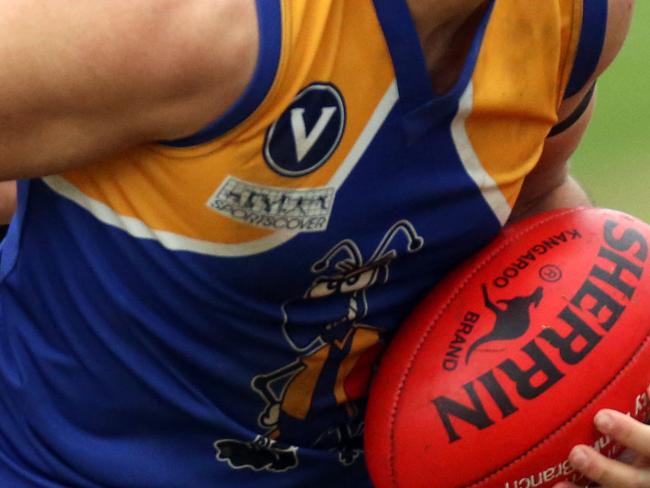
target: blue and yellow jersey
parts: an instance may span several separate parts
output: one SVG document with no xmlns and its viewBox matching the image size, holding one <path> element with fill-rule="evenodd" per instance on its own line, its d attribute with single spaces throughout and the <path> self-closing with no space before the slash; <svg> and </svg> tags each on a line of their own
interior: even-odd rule
<svg viewBox="0 0 650 488">
<path fill-rule="evenodd" d="M 453 266 L 493 238 L 507 220 L 526 176 L 536 165 L 563 98 L 578 90 L 593 72 L 603 43 L 607 0 L 492 0 L 479 25 L 457 83 L 445 94 L 435 94 L 409 11 L 404 0 L 257 0 L 261 50 L 253 81 L 233 108 L 205 130 L 185 140 L 147 145 L 79 170 L 20 183 L 18 211 L 3 246 L 0 267 L 2 306 L 0 341 L 0 485 L 16 487 L 295 487 L 370 486 L 364 467 L 362 447 L 364 400 L 374 365 L 386 341 L 415 303 Z"/>
</svg>

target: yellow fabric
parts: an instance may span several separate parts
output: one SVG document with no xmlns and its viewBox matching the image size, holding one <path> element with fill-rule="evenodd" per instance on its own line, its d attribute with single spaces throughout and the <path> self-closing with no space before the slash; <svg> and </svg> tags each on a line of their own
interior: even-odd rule
<svg viewBox="0 0 650 488">
<path fill-rule="evenodd" d="M 282 401 L 281 407 L 284 412 L 293 417 L 304 420 L 311 409 L 311 402 L 314 397 L 314 392 L 320 375 L 331 350 L 331 346 L 325 345 L 312 354 L 302 358 L 300 360 L 305 367 L 291 379 L 285 395 Z"/>
<path fill-rule="evenodd" d="M 578 44 L 582 13 L 582 0 L 566 0 L 535 2 L 523 0 L 503 0 L 496 3 L 473 77 L 474 109 L 465 124 L 471 143 L 483 166 L 497 184 L 509 204 L 513 206 L 526 176 L 535 166 L 542 152 L 544 139 L 550 128 L 558 122 L 557 113 L 568 80 Z M 519 74 L 513 78 L 512 72 Z"/>
<path fill-rule="evenodd" d="M 242 223 L 218 214 L 207 207 L 206 203 L 228 175 L 253 183 L 274 187 L 297 188 L 321 187 L 329 181 L 350 151 L 393 79 L 392 67 L 381 29 L 371 1 L 317 0 L 284 0 L 283 5 L 283 47 L 279 69 L 275 82 L 265 101 L 248 120 L 218 140 L 193 148 L 182 149 L 160 146 L 143 147 L 117 158 L 64 174 L 65 178 L 89 197 L 104 203 L 121 215 L 140 219 L 152 229 L 168 231 L 190 238 L 229 244 L 245 242 L 267 236 L 270 231 Z M 263 148 L 266 129 L 277 119 L 300 91 L 311 83 L 331 80 L 345 94 L 347 106 L 346 130 L 339 148 L 328 163 L 313 173 L 299 178 L 284 177 L 271 170 L 263 159 Z"/>
<path fill-rule="evenodd" d="M 279 69 L 274 83 L 264 102 L 247 121 L 216 140 L 193 148 L 173 148 L 160 145 L 141 147 L 120 156 L 62 175 L 65 179 L 89 198 L 104 204 L 120 216 L 136 218 L 149 228 L 212 243 L 241 244 L 269 236 L 272 231 L 229 218 L 209 208 L 206 203 L 229 175 L 251 183 L 280 188 L 318 188 L 327 184 L 345 160 L 394 78 L 391 58 L 371 0 L 282 0 L 283 45 Z M 467 134 L 481 162 L 509 203 L 513 204 L 525 176 L 532 170 L 541 152 L 543 138 L 557 120 L 556 110 L 568 78 L 577 43 L 581 16 L 579 0 L 497 0 L 473 77 L 473 110 L 466 122 Z M 344 93 L 348 116 L 342 142 L 327 164 L 307 176 L 291 178 L 282 176 L 272 170 L 262 159 L 265 131 L 278 118 L 301 90 L 313 82 L 332 82 Z M 502 117 L 506 113 L 517 117 Z M 518 76 L 512 77 L 513 68 Z"/>
<path fill-rule="evenodd" d="M 347 403 L 349 399 L 345 390 L 345 382 L 354 369 L 362 355 L 380 342 L 380 334 L 378 330 L 365 327 L 356 327 L 351 339 L 352 342 L 349 354 L 341 364 L 337 374 L 337 379 L 335 389 L 335 397 L 339 405 Z"/>
</svg>

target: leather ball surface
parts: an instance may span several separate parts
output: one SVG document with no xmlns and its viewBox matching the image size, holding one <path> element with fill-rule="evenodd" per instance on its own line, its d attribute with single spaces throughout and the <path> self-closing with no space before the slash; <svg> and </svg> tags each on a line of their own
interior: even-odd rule
<svg viewBox="0 0 650 488">
<path fill-rule="evenodd" d="M 648 336 L 650 329 L 650 227 L 637 219 L 613 210 L 580 208 L 554 211 L 511 225 L 492 243 L 445 278 L 404 323 L 387 350 L 371 388 L 366 423 L 366 458 L 373 482 L 377 488 L 404 488 L 489 487 L 524 488 L 551 486 L 562 479 L 578 479 L 567 460 L 571 447 L 583 442 L 612 457 L 618 455 L 621 448 L 595 430 L 592 417 L 602 408 L 613 408 L 645 420 L 649 404 L 645 391 L 650 378 Z"/>
</svg>

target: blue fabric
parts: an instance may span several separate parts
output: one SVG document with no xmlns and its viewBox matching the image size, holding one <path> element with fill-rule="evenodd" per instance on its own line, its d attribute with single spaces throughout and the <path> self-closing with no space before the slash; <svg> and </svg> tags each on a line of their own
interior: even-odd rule
<svg viewBox="0 0 650 488">
<path fill-rule="evenodd" d="M 435 96 L 433 90 L 430 76 L 427 69 L 426 63 L 415 27 L 407 5 L 404 0 L 374 0 L 378 16 L 392 57 L 397 80 L 401 103 L 405 110 L 409 111 L 426 103 Z"/>
<path fill-rule="evenodd" d="M 434 92 L 431 78 L 413 21 L 405 1 L 401 0 L 374 0 L 383 31 L 389 43 L 389 48 L 393 60 L 400 97 L 400 106 L 404 112 L 403 127 L 409 145 L 414 144 L 440 120 L 455 115 L 459 100 L 470 82 L 479 54 L 485 32 L 489 23 L 494 6 L 494 1 L 490 2 L 489 6 L 478 28 L 468 53 L 459 78 L 452 88 L 445 93 L 439 95 Z"/>
<path fill-rule="evenodd" d="M 414 306 L 449 270 L 489 241 L 500 231 L 500 224 L 461 162 L 450 129 L 462 93 L 469 81 L 489 14 L 483 22 L 457 87 L 441 98 L 432 93 L 422 60 L 411 61 L 407 53 L 415 31 L 406 9 L 393 10 L 395 0 L 376 0 L 379 16 L 395 50 L 394 64 L 403 98 L 393 107 L 351 173 L 339 188 L 326 231 L 300 234 L 266 252 L 234 258 L 168 250 L 154 239 L 141 239 L 104 223 L 39 180 L 20 183 L 19 210 L 2 249 L 0 295 L 0 487 L 257 488 L 371 488 L 361 454 L 349 464 L 340 459 L 361 447 L 364 393 L 338 404 L 333 385 L 346 351 L 335 351 L 335 345 L 364 327 L 377 332 L 384 344 Z M 273 375 L 279 407 L 294 378 L 284 370 L 295 371 L 327 347 L 330 351 L 312 396 L 303 391 L 309 416 L 300 419 L 281 410 L 271 430 L 260 422 L 266 402 L 252 384 L 254 378 Z M 299 463 L 283 472 L 244 465 L 233 466 L 217 455 L 216 445 L 245 450 L 251 459 L 264 450 L 254 443 L 262 436 L 268 442 L 278 430 L 282 447 L 299 449 Z M 347 271 L 373 269 L 378 280 L 361 289 L 314 297 L 307 293 L 320 283 L 351 284 L 338 278 Z M 311 340 L 317 347 L 303 349 Z"/>
<path fill-rule="evenodd" d="M 334 244 L 352 235 L 365 260 L 369 260 L 390 225 L 407 216 L 427 247 L 409 256 L 404 236 L 398 235 L 391 247 L 400 255 L 390 268 L 390 280 L 366 291 L 364 322 L 386 331 L 394 330 L 411 308 L 450 268 L 497 233 L 499 225 L 459 163 L 448 131 L 439 131 L 417 149 L 404 150 L 399 117 L 391 117 L 339 195 L 327 234 L 305 234 L 270 252 L 245 258 L 217 258 L 167 250 L 154 241 L 137 239 L 118 229 L 102 224 L 86 211 L 35 180 L 21 196 L 24 218 L 12 226 L 10 239 L 21 233 L 20 251 L 8 265 L 11 271 L 0 286 L 3 308 L 0 345 L 0 486 L 29 487 L 223 487 L 329 488 L 333 486 L 370 487 L 362 460 L 348 467 L 338 463 L 335 449 L 301 447 L 299 468 L 283 474 L 231 468 L 215 459 L 214 441 L 231 439 L 253 441 L 258 434 L 257 419 L 264 404 L 250 387 L 251 377 L 293 363 L 296 354 L 287 347 L 281 328 L 286 297 L 300 297 L 314 279 L 313 264 Z M 345 308 L 345 296 L 296 308 L 285 307 L 293 323 L 300 324 L 301 333 L 317 338 L 324 325 Z M 343 423 L 346 412 L 330 408 L 330 396 L 322 395 L 323 411 L 318 422 L 306 424 L 286 417 L 281 424 L 285 441 L 302 446 L 324 426 Z M 403 157 L 410 163 L 401 170 L 394 163 Z M 438 164 L 429 162 L 434 150 Z"/>
<path fill-rule="evenodd" d="M 12 226 L 12 234 L 24 233 L 18 255 L 0 289 L 3 307 L 0 343 L 0 487 L 161 487 L 332 487 L 348 479 L 350 487 L 369 486 L 363 463 L 347 468 L 334 461 L 336 455 L 325 450 L 303 450 L 300 469 L 286 476 L 231 469 L 215 460 L 214 441 L 238 437 L 253 440 L 260 400 L 249 388 L 250 378 L 260 371 L 271 371 L 282 360 L 281 309 L 276 303 L 278 282 L 267 279 L 297 267 L 309 269 L 310 262 L 299 259 L 289 247 L 256 259 L 219 259 L 187 253 L 171 253 L 154 241 L 140 241 L 115 228 L 105 226 L 75 204 L 56 195 L 40 181 L 29 182 L 29 203 L 23 219 Z M 294 285 L 305 288 L 309 281 Z"/>
<path fill-rule="evenodd" d="M 238 125 L 254 112 L 263 101 L 274 82 L 281 52 L 282 14 L 279 0 L 256 0 L 258 13 L 260 42 L 257 65 L 253 77 L 245 91 L 236 103 L 222 116 L 196 134 L 186 138 L 172 141 L 164 141 L 163 144 L 175 147 L 187 147 L 202 144 L 210 141 L 227 132 Z"/>
<path fill-rule="evenodd" d="M 579 43 L 573 68 L 565 94 L 565 98 L 571 97 L 584 88 L 587 83 L 594 74 L 601 56 L 604 44 L 606 33 L 608 14 L 608 0 L 583 0 L 583 19 Z"/>
</svg>

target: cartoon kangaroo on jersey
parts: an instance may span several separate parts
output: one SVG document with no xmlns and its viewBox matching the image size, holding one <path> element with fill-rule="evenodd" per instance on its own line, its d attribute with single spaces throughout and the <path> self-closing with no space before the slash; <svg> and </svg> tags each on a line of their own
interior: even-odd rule
<svg viewBox="0 0 650 488">
<path fill-rule="evenodd" d="M 409 221 L 399 221 L 390 228 L 370 258 L 365 262 L 357 244 L 347 238 L 333 247 L 310 268 L 317 276 L 302 297 L 285 302 L 282 307 L 283 318 L 282 331 L 286 340 L 299 355 L 295 361 L 270 373 L 257 375 L 250 383 L 266 404 L 258 419 L 259 425 L 266 429 L 265 439 L 289 441 L 294 433 L 307 434 L 316 442 L 337 444 L 339 459 L 343 464 L 353 463 L 361 452 L 361 417 L 355 402 L 365 396 L 375 360 L 383 348 L 380 330 L 362 322 L 368 311 L 366 292 L 369 288 L 388 281 L 390 264 L 398 255 L 396 248 L 397 235 L 405 236 L 407 242 L 406 249 L 409 254 L 422 249 L 423 241 Z M 330 426 L 334 407 L 340 420 L 336 429 Z M 323 425 L 323 408 L 327 409 L 329 422 Z M 327 310 L 327 315 L 319 316 L 319 310 Z"/>
<path fill-rule="evenodd" d="M 531 323 L 530 314 L 531 305 L 538 307 L 543 295 L 543 288 L 539 287 L 531 294 L 527 296 L 514 298 L 505 300 L 497 300 L 496 304 L 489 298 L 487 287 L 483 283 L 482 288 L 485 306 L 496 314 L 496 320 L 492 329 L 489 333 L 476 340 L 469 349 L 466 356 L 466 364 L 469 362 L 470 356 L 475 350 L 486 343 L 501 340 L 509 340 L 518 338 L 524 335 L 529 328 Z M 497 304 L 505 306 L 500 308 Z"/>
</svg>

